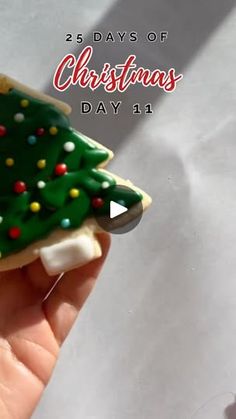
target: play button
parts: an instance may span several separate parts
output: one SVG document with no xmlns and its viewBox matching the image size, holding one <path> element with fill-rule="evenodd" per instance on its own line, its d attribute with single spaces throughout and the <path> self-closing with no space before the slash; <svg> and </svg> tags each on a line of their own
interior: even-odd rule
<svg viewBox="0 0 236 419">
<path fill-rule="evenodd" d="M 99 226 L 106 231 L 115 234 L 121 234 L 129 232 L 138 225 L 142 217 L 143 212 L 142 197 L 140 194 L 131 188 L 121 185 L 116 185 L 105 191 L 100 197 L 104 202 L 103 206 L 94 209 L 94 216 Z"/>
<path fill-rule="evenodd" d="M 114 201 L 110 201 L 110 218 L 112 219 L 128 211 L 128 208 Z"/>
</svg>

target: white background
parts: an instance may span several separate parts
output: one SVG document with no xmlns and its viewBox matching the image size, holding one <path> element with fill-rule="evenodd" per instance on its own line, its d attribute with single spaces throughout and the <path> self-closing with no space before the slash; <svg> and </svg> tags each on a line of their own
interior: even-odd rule
<svg viewBox="0 0 236 419">
<path fill-rule="evenodd" d="M 236 392 L 236 181 L 236 127 L 235 116 L 236 62 L 235 58 L 236 16 L 233 0 L 130 0 L 122 1 L 96 0 L 0 1 L 1 18 L 0 33 L 1 71 L 33 87 L 58 96 L 73 106 L 72 122 L 77 129 L 105 144 L 117 153 L 109 169 L 132 180 L 152 195 L 153 205 L 143 218 L 142 223 L 132 232 L 123 236 L 113 236 L 113 243 L 109 258 L 93 293 L 62 350 L 60 360 L 41 402 L 34 415 L 34 419 L 188 419 L 220 419 L 224 417 L 224 408 L 233 402 L 233 396 L 226 392 Z M 174 94 L 161 94 L 159 90 L 134 87 L 123 94 L 106 95 L 101 89 L 95 93 L 75 87 L 63 95 L 53 92 L 52 76 L 57 64 L 66 52 L 73 51 L 77 56 L 83 47 L 65 42 L 65 34 L 82 32 L 87 36 L 85 44 L 90 44 L 91 32 L 98 29 L 105 33 L 118 30 L 136 30 L 141 34 L 139 43 L 109 44 L 101 43 L 95 47 L 95 54 L 91 66 L 99 70 L 106 59 L 114 64 L 121 62 L 132 52 L 137 53 L 137 64 L 154 69 L 174 67 L 185 75 Z M 99 100 L 123 100 L 123 106 L 119 116 L 82 116 L 79 112 L 80 100 L 90 100 L 94 105 Z M 169 41 L 163 45 L 146 43 L 143 35 L 150 30 L 169 30 Z M 132 116 L 131 106 L 138 101 L 142 103 L 152 102 L 154 111 L 152 116 Z M 227 419 L 234 419 L 236 415 L 234 408 L 227 408 Z M 194 412 L 207 401 L 220 394 L 193 417 Z"/>
</svg>

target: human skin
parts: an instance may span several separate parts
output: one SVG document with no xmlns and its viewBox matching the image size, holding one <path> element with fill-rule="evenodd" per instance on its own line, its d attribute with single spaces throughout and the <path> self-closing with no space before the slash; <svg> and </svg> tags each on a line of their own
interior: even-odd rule
<svg viewBox="0 0 236 419">
<path fill-rule="evenodd" d="M 58 281 L 58 277 L 47 276 L 39 259 L 25 267 L 0 274 L 0 415 L 1 419 L 28 419 L 34 411 L 51 376 L 60 352 L 60 348 L 71 329 L 76 318 L 93 288 L 108 252 L 110 244 L 110 236 L 105 233 L 98 236 L 102 249 L 102 257 L 82 267 L 68 272 Z"/>
</svg>

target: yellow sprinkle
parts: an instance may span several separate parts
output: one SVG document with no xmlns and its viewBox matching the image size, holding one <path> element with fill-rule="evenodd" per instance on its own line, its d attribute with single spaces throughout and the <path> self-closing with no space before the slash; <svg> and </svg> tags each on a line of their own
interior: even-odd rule
<svg viewBox="0 0 236 419">
<path fill-rule="evenodd" d="M 70 188 L 69 194 L 71 198 L 77 198 L 79 196 L 80 192 L 78 189 L 72 188 L 71 190 Z"/>
<path fill-rule="evenodd" d="M 36 202 L 32 202 L 30 205 L 30 210 L 35 213 L 39 212 L 41 208 L 41 207 L 40 203 Z"/>
<path fill-rule="evenodd" d="M 53 126 L 49 128 L 49 132 L 51 135 L 55 135 L 59 132 L 58 131 L 57 127 Z"/>
<path fill-rule="evenodd" d="M 41 169 L 45 168 L 46 166 L 46 160 L 41 159 L 43 160 L 38 160 L 37 165 L 38 168 Z"/>
<path fill-rule="evenodd" d="M 29 106 L 29 100 L 27 99 L 22 99 L 20 103 L 21 107 L 25 108 Z"/>
<path fill-rule="evenodd" d="M 7 158 L 5 161 L 6 166 L 11 167 L 14 165 L 14 159 L 12 158 Z"/>
</svg>

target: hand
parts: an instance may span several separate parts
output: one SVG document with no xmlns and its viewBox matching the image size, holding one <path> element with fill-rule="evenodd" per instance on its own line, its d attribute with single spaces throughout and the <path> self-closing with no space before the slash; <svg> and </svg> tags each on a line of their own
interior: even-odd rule
<svg viewBox="0 0 236 419">
<path fill-rule="evenodd" d="M 23 268 L 1 273 L 0 278 L 0 419 L 29 419 L 36 406 L 50 378 L 59 354 L 59 349 L 69 332 L 79 312 L 91 291 L 105 259 L 110 245 L 110 237 L 106 233 L 98 235 L 102 248 L 103 256 L 87 265 L 67 273 L 57 282 L 57 277 L 49 277 L 45 272 L 39 259 Z"/>
</svg>

